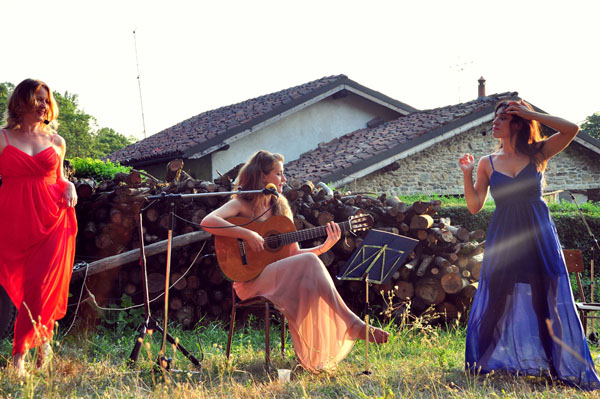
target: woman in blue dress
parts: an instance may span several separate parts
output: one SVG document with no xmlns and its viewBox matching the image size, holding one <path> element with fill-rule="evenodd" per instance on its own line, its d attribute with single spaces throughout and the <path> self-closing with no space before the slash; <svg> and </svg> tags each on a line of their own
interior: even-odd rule
<svg viewBox="0 0 600 399">
<path fill-rule="evenodd" d="M 524 101 L 503 101 L 496 105 L 492 136 L 499 140 L 498 151 L 479 159 L 475 184 L 472 177 L 475 162 L 472 155 L 466 154 L 458 161 L 464 176 L 464 191 L 468 208 L 473 215 L 481 210 L 486 200 L 489 188 L 496 205 L 488 233 L 478 290 L 474 298 L 468 323 L 465 360 L 467 370 L 481 375 L 496 370 L 521 375 L 546 375 L 585 390 L 599 389 L 600 384 L 576 309 L 558 235 L 546 204 L 542 199 L 543 175 L 548 160 L 565 149 L 578 133 L 578 126 L 561 118 L 536 112 Z M 540 123 L 558 131 L 548 138 L 542 140 L 540 133 Z"/>
</svg>

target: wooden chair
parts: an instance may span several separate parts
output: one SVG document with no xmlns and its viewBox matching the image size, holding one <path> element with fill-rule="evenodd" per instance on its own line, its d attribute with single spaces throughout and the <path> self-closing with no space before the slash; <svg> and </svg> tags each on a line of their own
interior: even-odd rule
<svg viewBox="0 0 600 399">
<path fill-rule="evenodd" d="M 228 360 L 229 360 L 237 310 L 244 308 L 260 308 L 264 309 L 265 339 L 265 368 L 267 372 L 271 369 L 270 358 L 270 323 L 271 315 L 275 315 L 279 317 L 281 328 L 281 354 L 284 355 L 285 348 L 286 326 L 286 322 L 285 317 L 267 298 L 260 296 L 249 298 L 240 302 L 232 286 L 232 307 L 230 319 L 230 324 L 226 354 Z"/>
<path fill-rule="evenodd" d="M 575 273 L 577 284 L 578 292 L 582 302 L 576 302 L 575 304 L 580 316 L 581 321 L 583 325 L 585 335 L 587 336 L 587 323 L 588 319 L 600 319 L 600 316 L 593 315 L 594 312 L 600 312 L 600 303 L 588 302 L 586 300 L 581 279 L 581 273 L 583 273 L 585 268 L 583 262 L 582 254 L 581 250 L 569 250 L 565 249 L 563 252 L 565 258 L 567 269 L 569 273 Z"/>
</svg>

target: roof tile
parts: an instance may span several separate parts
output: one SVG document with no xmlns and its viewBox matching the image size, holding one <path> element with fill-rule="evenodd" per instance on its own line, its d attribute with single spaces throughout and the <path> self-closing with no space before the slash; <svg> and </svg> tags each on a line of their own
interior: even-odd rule
<svg viewBox="0 0 600 399">
<path fill-rule="evenodd" d="M 232 129 L 240 126 L 276 110 L 297 100 L 324 86 L 332 84 L 339 80 L 348 79 L 344 74 L 326 77 L 307 83 L 224 107 L 202 113 L 192 117 L 136 143 L 115 152 L 108 156 L 109 160 L 129 163 L 171 156 L 180 156 L 187 150 L 216 137 Z"/>
<path fill-rule="evenodd" d="M 516 92 L 508 92 L 489 96 L 469 102 L 434 109 L 415 112 L 372 128 L 361 129 L 332 140 L 307 153 L 301 155 L 299 159 L 286 163 L 285 167 L 287 175 L 292 178 L 305 179 L 316 181 L 321 180 L 334 173 L 338 173 L 404 143 L 417 138 L 433 130 L 465 117 L 494 104 L 501 99 L 517 96 Z"/>
</svg>

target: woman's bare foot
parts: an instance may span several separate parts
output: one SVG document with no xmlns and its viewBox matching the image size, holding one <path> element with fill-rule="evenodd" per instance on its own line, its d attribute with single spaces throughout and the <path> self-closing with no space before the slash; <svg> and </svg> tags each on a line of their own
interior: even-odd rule
<svg viewBox="0 0 600 399">
<path fill-rule="evenodd" d="M 376 343 L 374 344 L 379 344 L 386 343 L 388 339 L 389 335 L 389 333 L 379 328 L 371 327 L 370 326 L 369 342 Z M 361 328 L 361 334 L 360 338 L 364 340 L 365 338 L 365 328 Z"/>
<path fill-rule="evenodd" d="M 38 353 L 37 364 L 36 364 L 38 368 L 44 368 L 47 366 L 51 359 L 53 353 L 50 345 L 47 341 L 38 347 Z"/>
<path fill-rule="evenodd" d="M 16 373 L 18 377 L 27 377 L 28 373 L 25 369 L 24 353 L 18 353 L 14 355 L 13 364 Z"/>
</svg>

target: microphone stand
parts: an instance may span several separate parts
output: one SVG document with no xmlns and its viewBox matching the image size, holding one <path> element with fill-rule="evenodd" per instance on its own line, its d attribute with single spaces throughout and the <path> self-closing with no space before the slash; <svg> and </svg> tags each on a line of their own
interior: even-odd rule
<svg viewBox="0 0 600 399">
<path fill-rule="evenodd" d="M 151 314 L 148 285 L 147 282 L 147 267 L 143 236 L 143 222 L 142 213 L 147 207 L 140 210 L 138 223 L 139 229 L 140 251 L 140 258 L 139 262 L 143 272 L 143 284 L 145 320 L 140 328 L 140 332 L 137 338 L 129 358 L 129 366 L 133 367 L 138 359 L 140 351 L 146 335 L 150 331 L 156 330 L 160 332 L 162 336 L 162 342 L 157 363 L 162 369 L 166 371 L 170 370 L 172 359 L 165 356 L 166 352 L 166 341 L 173 345 L 197 367 L 201 367 L 200 361 L 167 332 L 168 308 L 168 298 L 170 279 L 170 271 L 172 240 L 172 234 L 174 223 L 174 214 L 175 200 L 171 201 L 171 211 L 169 224 L 167 248 L 167 260 L 165 282 L 165 311 L 162 329 L 157 320 L 153 318 Z"/>
<path fill-rule="evenodd" d="M 139 227 L 140 255 L 139 262 L 143 272 L 143 282 L 144 300 L 145 320 L 143 324 L 140 328 L 140 332 L 129 358 L 129 364 L 132 368 L 138 359 L 141 348 L 146 335 L 149 331 L 158 330 L 162 335 L 162 342 L 157 363 L 164 370 L 168 372 L 171 368 L 172 359 L 166 357 L 166 341 L 173 345 L 196 366 L 201 367 L 200 361 L 194 356 L 167 332 L 171 259 L 176 200 L 183 198 L 192 198 L 238 194 L 262 194 L 280 196 L 273 184 L 269 184 L 266 188 L 255 190 L 201 193 L 191 194 L 170 194 L 162 193 L 158 195 L 152 195 L 147 197 L 148 200 L 169 200 L 170 208 L 170 214 L 167 238 L 167 247 L 165 281 L 163 326 L 161 328 L 158 322 L 151 315 L 148 286 L 147 285 L 147 266 L 144 246 L 143 233 L 143 221 L 142 214 L 151 204 L 140 210 L 138 223 Z"/>
<path fill-rule="evenodd" d="M 588 224 L 582 211 L 577 201 L 572 192 L 568 192 L 577 208 L 578 212 L 589 235 L 594 245 L 591 247 L 591 273 L 590 277 L 591 281 L 590 286 L 590 291 L 591 295 L 590 299 L 590 303 L 594 303 L 593 292 L 594 294 L 594 246 L 600 251 L 600 246 L 596 238 Z M 598 341 L 598 336 L 594 330 L 593 332 L 593 317 L 592 319 L 592 331 L 589 335 L 590 340 L 595 343 L 599 342 Z"/>
<path fill-rule="evenodd" d="M 577 208 L 579 214 L 588 232 L 588 235 L 591 237 L 592 241 L 595 245 L 596 249 L 600 251 L 600 247 L 599 243 L 588 224 L 583 214 L 581 209 L 577 203 L 576 199 L 573 194 L 570 192 L 568 192 Z"/>
</svg>

